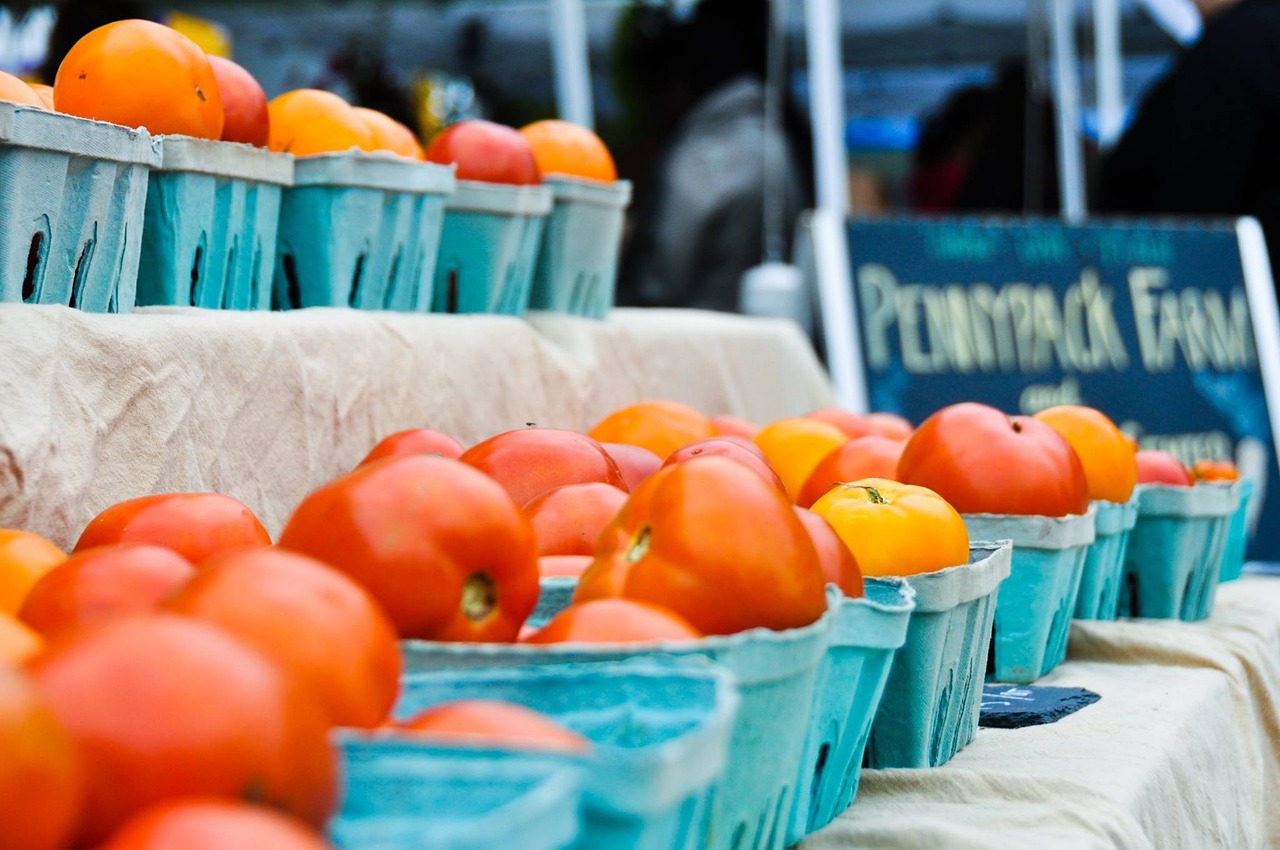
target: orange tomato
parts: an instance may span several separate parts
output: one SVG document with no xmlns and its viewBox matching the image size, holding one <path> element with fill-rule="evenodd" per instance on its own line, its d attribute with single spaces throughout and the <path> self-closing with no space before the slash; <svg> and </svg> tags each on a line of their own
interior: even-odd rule
<svg viewBox="0 0 1280 850">
<path fill-rule="evenodd" d="M 1067 440 L 1079 457 L 1084 470 L 1089 499 L 1124 502 L 1130 498 L 1137 481 L 1137 464 L 1134 451 L 1119 428 L 1101 411 L 1083 405 L 1060 405 L 1043 410 L 1033 415 L 1035 419 L 1046 423 Z"/>
<path fill-rule="evenodd" d="M 500 642 L 513 640 L 535 605 L 539 592 L 536 543 L 529 521 L 499 482 L 458 460 L 429 455 L 415 455 L 370 463 L 317 489 L 302 501 L 282 531 L 279 546 L 307 554 L 342 570 L 362 584 L 384 606 L 402 638 Z"/>
<path fill-rule="evenodd" d="M 78 825 L 77 844 L 92 845 L 105 839 L 125 820 L 153 803 L 196 794 L 249 799 L 278 807 L 319 826 L 332 813 L 337 796 L 336 763 L 323 713 L 310 694 L 289 684 L 283 674 L 258 653 L 211 625 L 173 615 L 149 614 L 114 619 L 65 634 L 30 662 L 27 669 L 56 718 L 69 732 L 82 758 L 86 777 L 83 812 Z"/>
<path fill-rule="evenodd" d="M 0 529 L 0 613 L 16 614 L 29 590 L 42 576 L 67 559 L 66 552 L 47 539 L 33 533 L 13 529 Z"/>
<path fill-rule="evenodd" d="M 804 417 L 832 424 L 843 430 L 850 439 L 871 435 L 876 435 L 901 440 L 908 439 L 914 428 L 909 421 L 899 415 L 885 412 L 875 412 L 860 414 L 835 406 L 827 406 L 810 412 Z"/>
<path fill-rule="evenodd" d="M 74 44 L 61 62 L 54 81 L 54 103 L 59 112 L 134 127 L 145 127 L 152 134 L 176 134 L 220 140 L 225 119 L 220 91 L 208 57 L 193 40 L 171 28 L 149 21 L 133 19 L 112 22 L 91 31 Z"/>
<path fill-rule="evenodd" d="M 1206 459 L 1195 460 L 1190 469 L 1193 479 L 1198 482 L 1203 481 L 1234 481 L 1240 478 L 1239 472 L 1234 462 L 1228 459 Z"/>
<path fill-rule="evenodd" d="M 796 500 L 797 505 L 808 508 L 830 489 L 838 484 L 871 477 L 895 480 L 897 476 L 897 465 L 905 445 L 904 441 L 873 434 L 851 439 L 822 458 L 805 481 Z"/>
<path fill-rule="evenodd" d="M 786 629 L 808 625 L 822 616 L 826 607 L 824 577 L 809 535 L 785 496 L 740 463 L 715 455 L 675 464 L 652 475 L 634 491 L 615 520 L 601 534 L 593 564 L 580 579 L 573 602 L 620 596 L 669 608 L 705 634 L 726 634 L 756 627 Z"/>
<path fill-rule="evenodd" d="M 579 578 L 593 562 L 593 557 L 589 555 L 545 555 L 538 558 L 539 577 L 566 577 Z"/>
<path fill-rule="evenodd" d="M 0 847 L 27 850 L 60 850 L 69 844 L 81 806 L 83 777 L 81 761 L 71 737 L 58 721 L 33 684 L 17 670 L 0 663 Z"/>
<path fill-rule="evenodd" d="M 393 728 L 424 738 L 454 743 L 581 753 L 590 751 L 590 742 L 579 734 L 562 726 L 547 716 L 519 704 L 495 700 L 468 699 L 443 703 L 424 710 L 408 719 L 394 724 Z"/>
<path fill-rule="evenodd" d="M 75 554 L 46 574 L 33 586 L 18 614 L 22 621 L 47 638 L 63 630 L 122 615 L 140 613 L 156 608 L 161 601 L 195 574 L 195 567 L 185 558 L 172 549 L 148 544 L 124 543 L 89 548 Z"/>
<path fill-rule="evenodd" d="M 451 458 L 458 458 L 465 448 L 453 437 L 435 430 L 423 428 L 401 430 L 384 438 L 364 457 L 359 466 L 385 458 L 416 454 L 436 454 Z"/>
<path fill-rule="evenodd" d="M 6 72 L 0 71 L 0 101 L 4 101 L 50 109 L 52 109 L 52 105 L 45 100 L 35 88 L 19 78 Z M 45 85 L 41 88 L 50 88 Z"/>
<path fill-rule="evenodd" d="M 521 641 L 530 644 L 543 644 L 573 642 L 600 643 L 649 643 L 672 640 L 693 640 L 703 637 L 702 633 L 673 611 L 654 604 L 625 599 L 599 599 L 569 606 L 554 617 L 543 627 Z"/>
<path fill-rule="evenodd" d="M 761 428 L 747 419 L 730 414 L 720 414 L 710 417 L 717 436 L 735 436 L 744 438 L 752 441 Z"/>
<path fill-rule="evenodd" d="M 464 451 L 459 460 L 490 476 L 505 488 L 519 506 L 523 506 L 547 491 L 564 485 L 594 482 L 604 483 L 626 490 L 626 483 L 612 458 L 597 441 L 579 432 L 563 429 L 531 427 L 503 432 L 480 442 Z"/>
<path fill-rule="evenodd" d="M 813 505 L 812 511 L 828 521 L 853 554 L 864 576 L 908 576 L 968 563 L 969 539 L 964 520 L 947 501 L 928 488 L 882 479 L 865 479 L 835 487 Z"/>
<path fill-rule="evenodd" d="M 589 482 L 563 486 L 544 492 L 525 505 L 523 509 L 530 521 L 537 540 L 539 556 L 554 555 L 592 555 L 600 532 L 616 515 L 627 499 L 627 493 L 618 487 L 600 482 Z"/>
<path fill-rule="evenodd" d="M 662 466 L 663 460 L 650 450 L 642 447 L 622 443 L 602 442 L 601 445 L 616 463 L 623 478 L 628 492 L 635 489 L 643 480 Z"/>
<path fill-rule="evenodd" d="M 337 95 L 317 89 L 297 89 L 277 96 L 268 103 L 269 125 L 268 148 L 273 151 L 293 153 L 296 157 L 357 149 L 368 151 L 373 149 L 374 141 L 367 124 L 350 104 Z"/>
<path fill-rule="evenodd" d="M 677 450 L 669 455 L 663 465 L 668 466 L 698 457 L 715 456 L 722 456 L 738 462 L 760 475 L 763 480 L 785 493 L 785 487 L 782 480 L 769 464 L 760 448 L 749 440 L 741 437 L 727 436 L 716 436 L 692 443 Z"/>
<path fill-rule="evenodd" d="M 371 139 L 371 150 L 384 150 L 414 160 L 422 160 L 424 152 L 419 140 L 408 127 L 380 111 L 355 105 L 354 111 L 364 122 L 370 133 Z"/>
<path fill-rule="evenodd" d="M 0 613 L 0 667 L 20 665 L 34 656 L 43 649 L 45 642 L 41 635 L 19 620 L 5 613 Z"/>
<path fill-rule="evenodd" d="M 549 119 L 534 122 L 521 128 L 519 132 L 528 141 L 539 171 L 544 176 L 556 174 L 610 183 L 617 179 L 616 167 L 608 149 L 597 135 L 588 128 L 563 120 Z"/>
<path fill-rule="evenodd" d="M 223 551 L 239 548 L 272 545 L 269 533 L 248 507 L 232 497 L 216 493 L 169 493 L 130 499 L 107 508 L 91 520 L 82 532 L 74 551 L 78 552 L 93 547 L 123 542 L 148 543 L 172 549 L 197 566 L 206 558 Z"/>
<path fill-rule="evenodd" d="M 808 532 L 817 554 L 826 582 L 838 586 L 846 597 L 860 597 L 866 594 L 861 571 L 852 552 L 827 519 L 806 508 L 795 505 L 794 509 Z"/>
<path fill-rule="evenodd" d="M 121 826 L 98 850 L 226 850 L 230 848 L 258 848 L 274 850 L 331 850 L 331 846 L 317 833 L 301 822 L 274 810 L 238 801 L 214 798 L 188 798 L 160 803 L 140 811 Z"/>
<path fill-rule="evenodd" d="M 674 401 L 657 400 L 633 403 L 613 410 L 591 427 L 587 434 L 603 443 L 623 443 L 647 448 L 662 459 L 683 446 L 715 435 L 715 429 L 709 418 L 690 406 Z"/>
<path fill-rule="evenodd" d="M 846 434 L 834 425 L 806 417 L 793 417 L 774 421 L 764 426 L 753 441 L 763 452 L 768 463 L 780 476 L 790 497 L 794 500 L 799 497 L 804 484 L 822 459 L 848 441 Z"/>
<path fill-rule="evenodd" d="M 165 609 L 211 623 L 258 651 L 316 694 L 335 725 L 372 728 L 385 720 L 398 694 L 401 663 L 395 628 L 379 604 L 353 579 L 307 556 L 269 547 L 222 554 L 206 561 L 197 575 L 166 602 Z"/>
</svg>

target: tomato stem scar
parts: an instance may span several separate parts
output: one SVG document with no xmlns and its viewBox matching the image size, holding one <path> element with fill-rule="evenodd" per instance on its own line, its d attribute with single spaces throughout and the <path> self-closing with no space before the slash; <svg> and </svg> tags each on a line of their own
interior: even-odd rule
<svg viewBox="0 0 1280 850">
<path fill-rule="evenodd" d="M 478 622 L 487 618 L 495 608 L 497 600 L 497 592 L 496 585 L 491 576 L 484 572 L 478 572 L 468 575 L 463 585 L 460 605 L 463 613 L 471 621 Z"/>
<path fill-rule="evenodd" d="M 643 525 L 635 536 L 625 554 L 625 560 L 629 563 L 635 563 L 645 556 L 649 548 L 652 530 L 650 525 Z"/>
<path fill-rule="evenodd" d="M 870 502 L 874 504 L 889 504 L 889 500 L 876 488 L 870 485 L 847 483 L 843 483 L 842 486 L 855 489 L 862 489 L 867 491 Z"/>
</svg>

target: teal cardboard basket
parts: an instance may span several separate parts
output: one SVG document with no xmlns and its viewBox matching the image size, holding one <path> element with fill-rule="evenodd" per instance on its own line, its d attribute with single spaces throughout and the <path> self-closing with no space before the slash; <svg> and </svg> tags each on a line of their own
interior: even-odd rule
<svg viewBox="0 0 1280 850">
<path fill-rule="evenodd" d="M 294 157 L 247 145 L 172 135 L 156 137 L 162 162 L 150 172 L 136 298 L 138 306 L 169 305 L 238 309 L 269 309 L 282 191 L 293 182 Z"/>
<path fill-rule="evenodd" d="M 991 657 L 988 667 L 988 680 L 1026 685 L 1051 671 L 1064 660 L 1086 556 L 1095 536 L 1096 508 L 1091 504 L 1085 514 L 1060 517 L 974 514 L 964 516 L 971 540 L 1011 540 L 1013 544 L 1010 575 L 1001 585 L 997 597 Z"/>
<path fill-rule="evenodd" d="M 570 605 L 578 582 L 577 577 L 549 576 L 540 579 L 540 592 L 536 607 L 527 620 L 526 625 L 535 628 L 541 628 L 551 619 Z"/>
<path fill-rule="evenodd" d="M 457 185 L 451 167 L 412 160 L 385 152 L 370 153 L 354 151 L 295 158 L 294 185 L 283 192 L 274 280 L 274 306 L 283 309 L 316 306 L 347 306 L 369 310 L 424 311 L 429 309 L 434 266 L 442 228 L 445 201 Z"/>
<path fill-rule="evenodd" d="M 1248 541 L 1247 515 L 1255 484 L 1251 478 L 1241 478 L 1235 484 L 1238 493 L 1239 503 L 1227 524 L 1227 535 L 1219 578 L 1220 582 L 1231 581 L 1240 578 L 1246 557 L 1246 549 Z"/>
<path fill-rule="evenodd" d="M 576 644 L 533 645 L 505 644 L 457 644 L 408 640 L 401 643 L 406 676 L 431 669 L 520 664 L 559 664 L 661 655 L 699 656 L 726 667 L 737 679 L 741 703 L 733 728 L 723 781 L 715 790 L 702 847 L 717 850 L 776 850 L 785 846 L 800 765 L 821 662 L 825 657 L 832 618 L 831 610 L 808 627 L 783 631 L 760 629 L 690 641 L 657 643 L 652 645 Z"/>
<path fill-rule="evenodd" d="M 730 673 L 699 658 L 686 658 L 442 670 L 406 675 L 395 715 L 403 719 L 433 705 L 461 699 L 495 699 L 526 705 L 590 739 L 593 750 L 584 760 L 588 773 L 584 788 L 582 830 L 577 847 L 622 850 L 700 850 L 713 787 L 722 777 L 739 696 Z"/>
<path fill-rule="evenodd" d="M 439 313 L 488 313 L 522 315 L 529 305 L 533 276 L 546 219 L 552 208 L 552 191 L 546 185 L 518 186 L 464 180 L 458 182 L 457 191 L 448 199 L 434 276 L 432 310 Z"/>
<path fill-rule="evenodd" d="M 494 751 L 481 754 L 421 744 L 406 737 L 350 731 L 337 733 L 343 780 L 341 809 L 328 826 L 329 839 L 341 850 L 490 850 L 519 847 L 523 850 L 563 850 L 574 846 L 581 831 L 580 811 L 585 772 L 580 764 L 557 758 L 534 759 L 525 754 Z"/>
<path fill-rule="evenodd" d="M 898 578 L 867 578 L 864 598 L 846 598 L 836 586 L 828 586 L 834 610 L 830 642 L 820 675 L 800 773 L 788 845 L 829 824 L 854 801 L 859 782 L 866 745 L 896 651 L 905 642 L 915 594 L 905 580 Z"/>
<path fill-rule="evenodd" d="M 1089 546 L 1080 582 L 1074 617 L 1085 620 L 1115 620 L 1118 612 L 1120 589 L 1129 537 L 1138 515 L 1138 497 L 1136 493 L 1126 502 L 1095 501 L 1096 515 L 1095 541 Z"/>
<path fill-rule="evenodd" d="M 547 177 L 544 182 L 553 192 L 553 207 L 543 232 L 529 303 L 530 308 L 600 319 L 606 317 L 614 302 L 619 256 L 626 210 L 633 190 L 628 180 L 608 183 L 565 177 Z"/>
<path fill-rule="evenodd" d="M 1152 618 L 1174 618 L 1191 621 L 1207 618 L 1212 612 L 1231 520 L 1239 501 L 1239 489 L 1227 484 L 1202 483 L 1191 487 L 1167 485 L 1139 485 L 1139 515 L 1130 539 L 1121 594 L 1120 613 L 1124 616 Z"/>
<path fill-rule="evenodd" d="M 873 768 L 921 768 L 945 764 L 976 735 L 998 590 L 1011 571 L 1013 544 L 1009 541 L 971 543 L 969 564 L 908 577 L 916 598 L 904 643 L 894 659 L 867 746 L 866 764 Z"/>
<path fill-rule="evenodd" d="M 148 132 L 0 101 L 0 202 L 5 210 L 0 235 L 0 302 L 60 304 L 95 312 L 128 312 L 134 307 L 149 172 L 160 160 Z"/>
</svg>

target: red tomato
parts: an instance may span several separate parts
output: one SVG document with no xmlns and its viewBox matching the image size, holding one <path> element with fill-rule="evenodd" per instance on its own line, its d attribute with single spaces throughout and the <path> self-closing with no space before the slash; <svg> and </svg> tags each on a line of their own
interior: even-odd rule
<svg viewBox="0 0 1280 850">
<path fill-rule="evenodd" d="M 359 465 L 386 458 L 417 454 L 435 454 L 456 459 L 463 453 L 464 447 L 454 438 L 441 432 L 424 428 L 401 430 L 384 438 L 365 456 Z"/>
<path fill-rule="evenodd" d="M 822 458 L 806 480 L 795 503 L 803 507 L 809 507 L 838 483 L 855 481 L 866 478 L 896 479 L 898 463 L 905 445 L 904 441 L 873 434 L 852 439 Z"/>
<path fill-rule="evenodd" d="M 545 555 L 538 558 L 539 577 L 564 577 L 579 578 L 593 562 L 593 557 L 589 555 Z"/>
<path fill-rule="evenodd" d="M 824 577 L 809 535 L 786 496 L 738 462 L 715 456 L 694 459 L 659 470 L 634 491 L 618 516 L 602 533 L 593 565 L 579 581 L 574 603 L 618 596 L 668 607 L 705 634 L 726 634 L 756 627 L 786 629 L 808 625 L 821 617 L 826 608 Z"/>
<path fill-rule="evenodd" d="M 1239 472 L 1234 462 L 1227 459 L 1199 459 L 1193 463 L 1190 471 L 1195 481 L 1234 481 L 1239 479 Z"/>
<path fill-rule="evenodd" d="M 599 599 L 570 606 L 555 616 L 541 629 L 521 640 L 526 644 L 543 644 L 573 642 L 602 643 L 650 643 L 669 640 L 692 640 L 704 637 L 699 631 L 676 613 L 657 605 L 626 599 Z"/>
<path fill-rule="evenodd" d="M 1141 484 L 1158 483 L 1179 486 L 1192 486 L 1194 482 L 1190 471 L 1174 456 L 1162 450 L 1141 450 L 1136 453 L 1137 469 L 1137 482 Z"/>
<path fill-rule="evenodd" d="M 205 559 L 220 552 L 240 548 L 271 545 L 270 535 L 255 515 L 242 503 L 232 497 L 216 493 L 170 493 L 137 498 L 118 503 L 106 509 L 90 521 L 81 534 L 74 551 L 78 552 L 93 547 L 123 542 L 148 543 L 171 548 L 197 566 Z"/>
<path fill-rule="evenodd" d="M 330 850 L 331 846 L 321 836 L 306 825 L 279 812 L 257 805 L 210 797 L 175 800 L 148 807 L 127 821 L 98 850 L 223 850 L 227 848 L 269 848 L 273 850 Z"/>
<path fill-rule="evenodd" d="M 521 705 L 504 701 L 471 699 L 443 703 L 427 709 L 404 721 L 394 724 L 394 728 L 432 739 L 441 739 L 449 742 L 583 753 L 590 751 L 590 742 L 579 734 L 562 726 L 547 716 Z"/>
<path fill-rule="evenodd" d="M 538 545 L 538 555 L 593 555 L 599 533 L 616 515 L 627 499 L 627 493 L 615 486 L 599 482 L 589 482 L 580 484 L 571 484 L 549 490 L 536 497 L 522 508 L 532 525 Z"/>
<path fill-rule="evenodd" d="M 222 101 L 224 120 L 221 139 L 225 141 L 243 143 L 263 148 L 267 147 L 269 136 L 269 125 L 268 100 L 260 84 L 246 69 L 229 59 L 208 53 L 208 59 L 213 71 Z"/>
<path fill-rule="evenodd" d="M 898 481 L 923 486 L 937 493 L 962 514 L 984 513 L 1059 516 L 1084 513 L 1088 507 L 1088 491 L 1083 465 L 1069 443 L 1049 425 L 1027 416 L 1008 416 L 994 407 L 970 402 L 948 406 L 929 417 L 908 440 L 898 467 Z"/>
<path fill-rule="evenodd" d="M 46 638 L 60 631 L 127 614 L 140 613 L 157 608 L 161 601 L 196 574 L 196 568 L 186 559 L 172 549 L 148 544 L 124 543 L 85 549 L 76 553 L 39 579 L 25 598 L 18 617 Z"/>
<path fill-rule="evenodd" d="M 635 489 L 643 480 L 662 466 L 663 459 L 649 449 L 631 444 L 606 442 L 600 444 L 616 463 L 624 479 L 628 492 Z"/>
<path fill-rule="evenodd" d="M 837 585 L 847 597 L 862 597 L 865 593 L 863 577 L 853 553 L 826 519 L 797 504 L 794 509 L 806 528 L 817 553 L 827 583 Z"/>
<path fill-rule="evenodd" d="M 663 465 L 668 466 L 698 457 L 711 456 L 722 456 L 740 463 L 757 474 L 765 481 L 785 494 L 785 486 L 779 476 L 769 464 L 761 450 L 749 440 L 739 437 L 722 437 L 709 438 L 697 441 L 677 450 L 668 456 Z"/>
<path fill-rule="evenodd" d="M 279 546 L 307 554 L 342 570 L 367 588 L 388 612 L 402 638 L 501 642 L 513 640 L 535 605 L 539 591 L 535 538 L 527 519 L 498 482 L 459 461 L 429 454 L 389 459 L 366 465 L 317 489 L 303 500 L 283 530 Z"/>
<path fill-rule="evenodd" d="M 735 436 L 743 438 L 749 441 L 754 439 L 761 427 L 744 418 L 729 414 L 719 414 L 711 417 L 711 422 L 718 436 Z"/>
<path fill-rule="evenodd" d="M 913 428 L 909 421 L 902 417 L 892 413 L 876 412 L 860 414 L 834 406 L 828 406 L 811 411 L 804 417 L 829 423 L 839 428 L 851 439 L 856 439 L 864 436 L 875 435 L 901 440 L 907 439 L 913 433 Z"/>
<path fill-rule="evenodd" d="M 598 442 L 584 434 L 569 430 L 534 427 L 503 432 L 470 447 L 458 458 L 463 462 L 485 473 L 500 483 L 521 507 L 548 490 L 570 484 L 601 482 L 626 490 L 626 483 L 616 463 Z"/>
<path fill-rule="evenodd" d="M 425 160 L 446 165 L 456 163 L 456 177 L 461 180 L 523 185 L 542 183 L 530 143 L 516 129 L 482 119 L 464 119 L 448 126 L 434 136 L 425 151 Z"/>
</svg>

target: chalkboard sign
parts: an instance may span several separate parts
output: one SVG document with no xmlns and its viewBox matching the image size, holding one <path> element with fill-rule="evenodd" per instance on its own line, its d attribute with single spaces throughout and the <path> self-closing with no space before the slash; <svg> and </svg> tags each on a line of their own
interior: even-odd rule
<svg viewBox="0 0 1280 850">
<path fill-rule="evenodd" d="M 1280 475 L 1272 422 L 1280 422 L 1280 327 L 1265 245 L 1257 222 L 1170 222 L 1094 221 L 1079 225 L 1028 219 L 896 219 L 850 221 L 848 237 L 859 363 L 871 409 L 899 413 L 917 423 L 943 405 L 966 400 L 982 401 L 1010 413 L 1030 414 L 1055 404 L 1086 404 L 1103 410 L 1146 448 L 1163 448 L 1187 462 L 1203 457 L 1231 457 L 1256 483 L 1249 558 L 1280 561 Z"/>
</svg>

